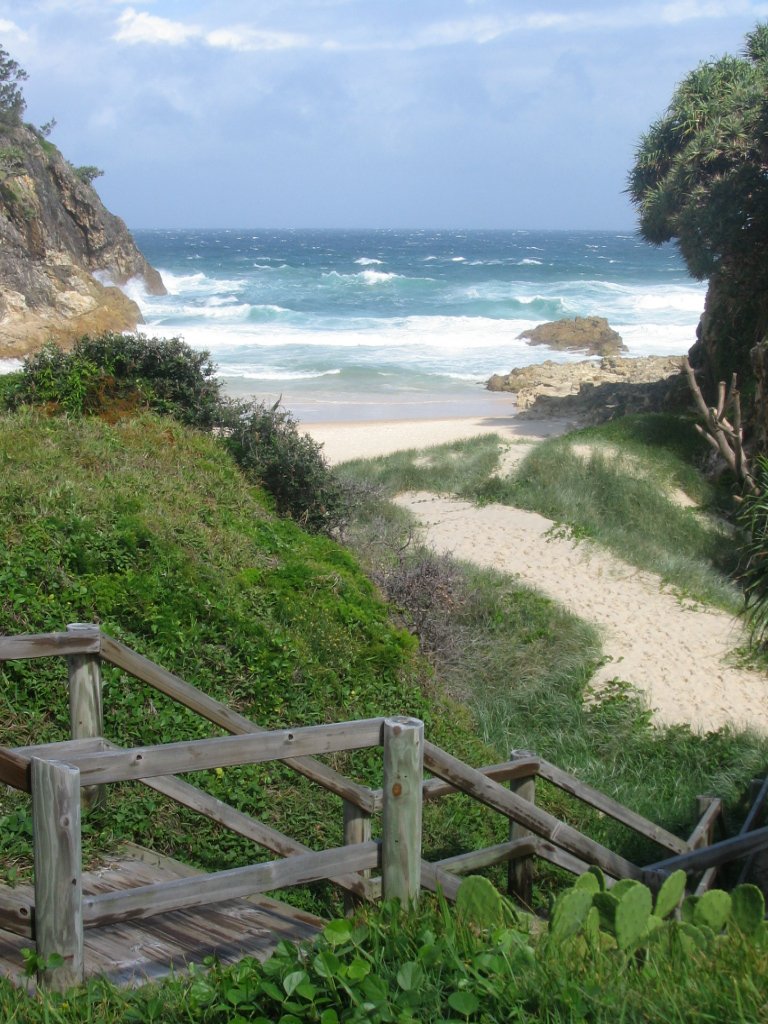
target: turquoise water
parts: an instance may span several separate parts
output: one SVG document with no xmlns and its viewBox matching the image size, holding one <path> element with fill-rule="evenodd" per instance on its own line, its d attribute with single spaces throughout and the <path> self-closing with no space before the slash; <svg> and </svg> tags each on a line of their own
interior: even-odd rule
<svg viewBox="0 0 768 1024">
<path fill-rule="evenodd" d="M 161 273 L 170 294 L 152 298 L 132 283 L 127 290 L 141 305 L 149 335 L 182 336 L 191 346 L 209 350 L 229 391 L 276 401 L 278 397 L 304 421 L 443 415 L 476 415 L 509 398 L 487 394 L 482 384 L 493 373 L 551 358 L 561 361 L 580 358 L 529 346 L 516 336 L 543 321 L 578 315 L 603 315 L 622 336 L 631 355 L 683 353 L 692 345 L 706 286 L 690 280 L 674 247 L 651 248 L 630 232 L 445 231 L 146 230 L 133 232 L 141 250 Z"/>
</svg>

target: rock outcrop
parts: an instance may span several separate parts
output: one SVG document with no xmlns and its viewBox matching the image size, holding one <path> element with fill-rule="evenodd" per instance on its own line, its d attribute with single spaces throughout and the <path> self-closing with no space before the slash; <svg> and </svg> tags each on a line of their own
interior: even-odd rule
<svg viewBox="0 0 768 1024">
<path fill-rule="evenodd" d="M 631 412 L 645 412 L 684 407 L 690 405 L 690 396 L 679 356 L 629 358 L 616 356 L 594 361 L 589 360 L 568 364 L 559 364 L 551 361 L 516 369 L 505 375 L 495 375 L 485 384 L 489 390 L 514 392 L 518 409 L 534 417 L 564 418 L 589 423 L 603 422 Z"/>
<path fill-rule="evenodd" d="M 53 145 L 25 125 L 0 126 L 0 357 L 25 355 L 50 339 L 65 345 L 83 334 L 112 330 L 131 330 L 143 320 L 138 306 L 117 287 L 137 277 L 150 294 L 166 293 L 160 274 L 149 265 L 136 246 L 124 222 L 106 210 L 93 187 L 81 178 Z"/>
<path fill-rule="evenodd" d="M 593 316 L 571 318 L 541 324 L 518 335 L 518 339 L 526 340 L 531 345 L 543 345 L 552 349 L 581 352 L 587 355 L 612 356 L 627 350 L 620 335 L 610 327 L 607 320 L 602 317 Z"/>
</svg>

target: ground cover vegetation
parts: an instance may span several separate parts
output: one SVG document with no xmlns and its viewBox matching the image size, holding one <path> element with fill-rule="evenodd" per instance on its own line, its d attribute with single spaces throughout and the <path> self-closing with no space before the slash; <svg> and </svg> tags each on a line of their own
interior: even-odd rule
<svg viewBox="0 0 768 1024">
<path fill-rule="evenodd" d="M 718 513 L 729 503 L 729 496 L 705 478 L 700 469 L 708 448 L 687 417 L 657 414 L 633 416 L 547 440 L 535 446 L 512 474 L 498 475 L 499 439 L 495 435 L 449 444 L 423 453 L 408 451 L 344 467 L 345 475 L 362 476 L 380 486 L 386 496 L 410 489 L 452 493 L 468 500 L 493 501 L 535 511 L 552 519 L 576 539 L 598 541 L 625 561 L 656 573 L 691 598 L 736 612 L 742 598 L 730 578 L 740 559 L 732 525 L 718 515 L 705 515 L 676 503 L 675 491 L 681 491 L 706 512 Z"/>
<path fill-rule="evenodd" d="M 475 735 L 467 712 L 441 697 L 409 634 L 389 621 L 387 609 L 350 554 L 326 537 L 311 535 L 270 511 L 268 495 L 249 484 L 215 439 L 149 413 L 112 425 L 95 418 L 75 420 L 23 410 L 0 419 L 0 632 L 7 634 L 58 630 L 69 621 L 101 621 L 102 629 L 268 728 L 400 713 L 420 716 L 433 740 L 478 765 L 494 759 Z M 86 818 L 84 833 L 87 860 L 130 839 L 210 871 L 270 858 L 268 853 L 140 787 L 111 789 L 107 807 Z M 342 843 L 341 803 L 278 764 L 205 773 L 194 778 L 207 791 L 315 848 Z M 6 663 L 0 673 L 1 744 L 15 745 L 63 738 L 69 732 L 65 666 L 54 660 Z M 212 726 L 150 689 L 108 669 L 104 672 L 106 734 L 124 744 L 163 743 L 212 735 Z M 5 881 L 21 881 L 29 872 L 31 823 L 28 799 L 9 790 L 0 797 L 0 861 Z M 426 815 L 427 848 L 451 851 L 469 834 L 495 841 L 500 826 L 468 802 L 441 813 L 436 806 Z M 375 787 L 381 784 L 380 754 L 363 752 L 333 762 L 339 769 Z M 303 905 L 325 914 L 336 905 L 332 892 L 320 886 L 294 896 Z"/>
<path fill-rule="evenodd" d="M 0 1010 L 9 1024 L 78 1024 L 82 1022 L 190 1024 L 295 1024 L 355 1022 L 417 1022 L 440 1024 L 480 1021 L 492 1024 L 547 1022 L 551 1024 L 661 1024 L 721 1021 L 748 1024 L 764 1021 L 768 987 L 768 954 L 762 894 L 752 886 L 742 886 L 731 895 L 715 889 L 695 904 L 681 900 L 684 877 L 672 875 L 655 898 L 641 883 L 629 883 L 619 892 L 606 892 L 599 872 L 585 875 L 556 899 L 548 926 L 520 912 L 501 899 L 485 878 L 468 878 L 462 884 L 454 911 L 440 898 L 423 897 L 418 914 L 402 915 L 397 905 L 331 921 L 313 945 L 297 948 L 283 942 L 265 964 L 246 959 L 231 968 L 212 963 L 208 970 L 133 991 L 120 991 L 97 980 L 69 993 L 33 999 L 0 987 Z"/>
<path fill-rule="evenodd" d="M 358 506 L 346 534 L 358 555 L 274 512 L 277 499 L 258 487 L 206 413 L 198 431 L 171 417 L 205 387 L 211 376 L 203 360 L 178 399 L 129 369 L 115 393 L 92 381 L 98 401 L 64 406 L 70 363 L 53 354 L 54 384 L 31 365 L 4 387 L 7 412 L 0 422 L 0 632 L 59 630 L 65 622 L 100 620 L 105 630 L 268 727 L 402 712 L 424 717 L 429 738 L 473 764 L 504 758 L 511 748 L 531 748 L 675 830 L 690 827 L 696 793 L 706 789 L 725 797 L 737 827 L 739 795 L 768 760 L 763 740 L 725 730 L 700 738 L 684 728 L 654 730 L 638 697 L 620 682 L 587 705 L 583 693 L 601 652 L 594 631 L 550 602 L 495 574 L 470 569 L 419 549 L 404 515 L 384 499 L 402 470 L 414 486 L 458 490 L 459 481 L 481 495 L 498 463 L 498 438 L 397 457 L 402 466 L 348 467 Z M 705 1019 L 705 1008 L 733 1003 L 733 985 L 722 972 L 738 962 L 734 936 L 677 962 L 627 971 L 627 960 L 597 951 L 572 963 L 548 944 L 462 928 L 444 906 L 427 901 L 418 916 L 400 918 L 387 908 L 361 917 L 357 933 L 342 921 L 328 927 L 328 966 L 315 971 L 313 953 L 283 947 L 266 968 L 249 963 L 126 995 L 96 981 L 69 995 L 32 1002 L 0 983 L 0 1005 L 8 1021 L 119 1021 L 356 1020 L 617 1020 L 686 1020 Z M 164 799 L 125 787 L 85 823 L 87 857 L 129 838 L 210 870 L 253 861 L 253 846 L 198 820 Z M 210 792 L 317 847 L 341 841 L 341 814 L 336 802 L 279 766 L 208 773 L 201 782 Z M 60 738 L 68 728 L 63 668 L 32 661 L 5 665 L 2 674 L 3 744 Z M 125 742 L 164 742 L 210 734 L 210 726 L 115 671 L 106 671 L 107 733 Z M 502 823 L 459 797 L 427 808 L 424 843 L 428 853 L 449 854 L 471 834 L 477 844 L 503 839 Z M 23 879 L 29 868 L 30 815 L 25 800 L 5 793 L 0 806 L 0 850 L 6 882 Z M 637 860 L 653 859 L 654 852 L 542 784 L 536 799 L 584 831 Z M 764 949 L 738 946 L 739 1021 L 758 1020 Z M 380 768 L 370 755 L 336 762 L 356 777 L 377 785 Z M 540 911 L 564 882 L 555 872 L 540 872 L 534 899 Z M 321 913 L 336 906 L 323 886 L 293 896 Z M 678 456 L 670 453 L 676 482 L 691 491 L 704 486 Z M 361 561 L 395 605 L 396 621 L 360 568 Z M 638 449 L 648 446 L 639 421 L 623 428 Z M 432 667 L 416 651 L 419 638 Z M 289 418 L 287 435 L 300 436 Z"/>
<path fill-rule="evenodd" d="M 320 446 L 307 435 L 299 432 L 293 416 L 278 404 L 270 407 L 258 402 L 234 401 L 224 398 L 208 353 L 196 351 L 179 339 L 162 339 L 110 333 L 80 338 L 69 352 L 52 343 L 26 359 L 20 372 L 0 378 L 0 410 L 40 405 L 49 413 L 75 417 L 95 415 L 110 422 L 148 409 L 204 431 L 214 431 L 251 481 L 267 488 L 279 513 L 290 516 L 312 531 L 329 533 L 342 527 L 348 511 L 348 502 L 322 456 Z"/>
</svg>

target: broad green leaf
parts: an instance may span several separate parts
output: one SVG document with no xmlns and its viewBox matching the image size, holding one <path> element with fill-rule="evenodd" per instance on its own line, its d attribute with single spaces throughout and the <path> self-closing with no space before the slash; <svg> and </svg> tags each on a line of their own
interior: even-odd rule
<svg viewBox="0 0 768 1024">
<path fill-rule="evenodd" d="M 665 918 L 671 914 L 680 903 L 684 896 L 687 878 L 686 873 L 678 869 L 665 879 L 657 894 L 653 914 L 659 918 Z"/>
<path fill-rule="evenodd" d="M 448 1003 L 451 1008 L 457 1012 L 467 1017 L 476 1012 L 479 1007 L 479 1001 L 475 995 L 470 992 L 459 990 L 450 994 L 448 998 Z"/>
</svg>

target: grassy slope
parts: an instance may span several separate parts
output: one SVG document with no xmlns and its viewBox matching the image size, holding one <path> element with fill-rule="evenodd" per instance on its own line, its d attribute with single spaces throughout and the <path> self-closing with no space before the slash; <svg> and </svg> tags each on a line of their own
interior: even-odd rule
<svg viewBox="0 0 768 1024">
<path fill-rule="evenodd" d="M 391 625 L 386 608 L 350 554 L 329 540 L 309 535 L 269 511 L 264 494 L 249 485 L 215 441 L 153 416 L 111 427 L 95 419 L 76 422 L 20 414 L 0 421 L 0 633 L 55 631 L 74 621 L 101 621 L 104 630 L 268 727 L 406 712 L 424 718 L 431 738 L 478 763 L 490 756 L 472 737 L 467 713 L 424 690 L 427 673 L 410 634 Z M 225 867 L 252 860 L 252 846 L 133 786 L 88 825 L 95 843 L 130 837 L 174 855 L 191 848 L 195 861 L 206 868 Z M 315 846 L 340 841 L 341 805 L 277 764 L 258 769 L 233 769 L 204 776 L 206 788 Z M 68 730 L 64 664 L 53 660 L 9 663 L 0 674 L 1 743 L 12 745 L 63 738 Z M 153 743 L 213 734 L 212 727 L 160 695 L 110 669 L 105 676 L 106 734 L 124 743 Z M 23 801 L 0 797 L 0 849 L 6 868 L 24 860 L 30 817 Z M 350 769 L 380 785 L 378 758 L 370 751 L 353 756 Z M 452 832 L 431 813 L 432 841 L 450 847 Z"/>
<path fill-rule="evenodd" d="M 96 420 L 75 424 L 20 415 L 0 421 L 0 632 L 59 629 L 68 621 L 100 619 L 105 629 L 269 726 L 397 711 L 425 716 L 432 738 L 476 761 L 488 753 L 471 736 L 467 714 L 419 686 L 426 679 L 409 635 L 392 627 L 382 604 L 352 558 L 329 541 L 310 537 L 270 513 L 260 492 L 248 486 L 214 442 L 155 418 L 108 428 Z M 572 754 L 570 766 L 604 778 L 607 789 L 637 773 L 635 792 L 650 789 L 653 801 L 683 776 L 701 785 L 742 755 L 747 778 L 762 753 L 719 734 L 700 740 L 685 731 L 653 734 L 632 700 L 622 693 L 587 710 L 580 706 L 584 670 L 596 652 L 581 623 L 565 621 L 549 603 L 494 578 L 470 576 L 471 602 L 460 601 L 449 624 L 477 660 L 451 663 L 457 678 L 469 674 L 507 720 L 497 735 Z M 536 962 L 495 969 L 492 989 L 477 989 L 489 1019 L 614 1021 L 712 1020 L 726 1014 L 745 1024 L 762 1018 L 765 954 L 738 948 L 733 963 L 703 957 L 640 972 L 610 956 L 569 963 L 545 949 Z M 9 1022 L 161 1020 L 224 1024 L 241 1005 L 243 986 L 258 985 L 258 970 L 246 964 L 219 973 L 122 994 L 95 983 L 80 992 L 33 1002 L 0 983 L 0 1011 Z M 318 844 L 332 838 L 340 817 L 336 802 L 318 803 L 316 791 L 277 768 L 258 774 L 235 770 L 207 777 L 208 788 L 282 826 L 290 816 L 293 834 Z M 251 853 L 246 844 L 219 835 L 156 799 L 125 794 L 90 828 L 146 840 L 174 853 L 180 835 L 202 865 L 239 863 Z M 7 666 L 0 676 L 0 698 L 4 703 L 0 743 L 56 738 L 67 730 L 64 673 L 40 662 Z M 209 727 L 140 687 L 111 672 L 106 679 L 110 734 L 148 741 L 196 735 Z M 383 921 L 390 945 L 375 941 L 363 954 L 392 993 L 401 995 L 400 963 L 428 958 L 449 922 L 433 916 L 428 907 L 401 930 Z M 430 844 L 450 848 L 455 836 L 484 838 L 464 807 L 450 800 L 441 814 L 430 808 Z M 24 845 L 29 821 L 23 802 L 5 799 L 0 806 L 2 863 L 12 869 Z M 444 1020 L 456 981 L 439 958 L 439 976 L 419 1002 L 424 1020 Z M 457 962 L 473 989 L 478 968 L 489 956 L 477 938 Z M 554 623 L 579 649 L 565 672 L 551 640 Z M 504 705 L 505 678 L 527 678 Z M 271 968 L 277 991 L 294 963 Z M 362 776 L 374 777 L 375 765 L 365 757 L 356 765 Z M 528 698 L 530 690 L 540 690 L 550 716 Z M 318 1019 L 312 1006 L 299 1019 Z"/>
</svg>

